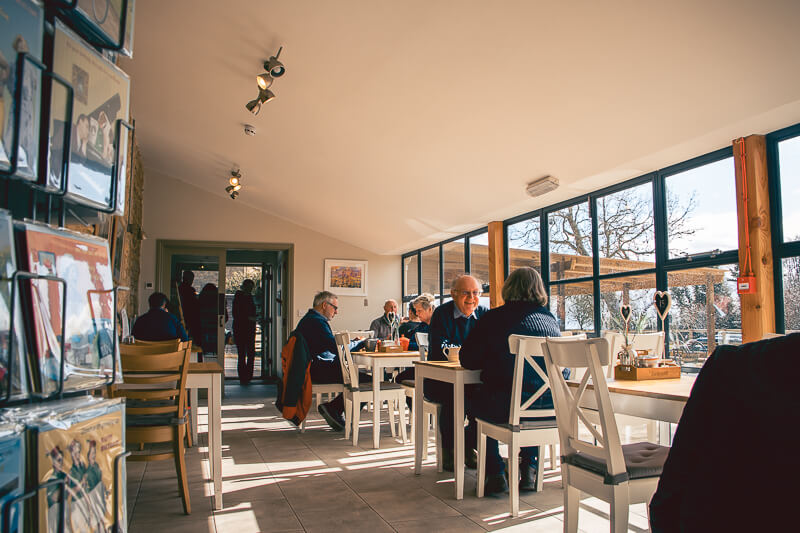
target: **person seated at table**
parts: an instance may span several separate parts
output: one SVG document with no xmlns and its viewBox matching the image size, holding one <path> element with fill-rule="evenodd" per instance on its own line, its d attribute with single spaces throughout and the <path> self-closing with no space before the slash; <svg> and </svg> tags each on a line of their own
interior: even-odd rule
<svg viewBox="0 0 800 533">
<path fill-rule="evenodd" d="M 418 328 L 421 323 L 412 304 L 410 302 L 408 309 L 408 316 L 403 318 L 398 330 L 399 336 L 404 337 L 409 339 L 413 338 L 413 332 Z"/>
<path fill-rule="evenodd" d="M 374 331 L 374 338 L 381 339 L 388 339 L 392 338 L 392 334 L 393 328 L 397 326 L 399 321 L 397 317 L 398 307 L 397 302 L 393 299 L 389 299 L 385 301 L 383 308 L 384 310 L 384 314 L 372 321 L 368 329 Z"/>
<path fill-rule="evenodd" d="M 481 371 L 481 385 L 472 390 L 467 415 L 496 423 L 508 423 L 513 381 L 515 357 L 509 350 L 508 339 L 511 334 L 546 337 L 560 337 L 559 322 L 546 307 L 548 297 L 541 278 L 537 271 L 529 267 L 521 267 L 510 274 L 504 284 L 502 291 L 503 305 L 488 311 L 470 332 L 462 346 L 459 355 L 462 367 Z M 501 493 L 508 489 L 505 473 L 505 466 L 498 449 L 498 441 L 487 437 L 485 494 Z M 525 447 L 520 449 L 520 490 L 535 490 L 538 453 L 538 447 Z M 543 385 L 543 379 L 527 364 L 523 376 L 522 400 L 529 398 Z M 548 389 L 530 408 L 553 409 L 552 396 Z M 477 431 L 469 428 L 465 436 L 465 444 L 468 449 L 477 445 Z M 541 367 L 545 367 L 543 358 L 536 358 Z"/>
<path fill-rule="evenodd" d="M 295 329 L 295 333 L 301 335 L 306 342 L 311 358 L 310 370 L 312 383 L 326 384 L 335 383 L 343 383 L 341 367 L 334 335 L 329 323 L 338 312 L 338 298 L 334 293 L 327 291 L 321 291 L 314 296 L 313 305 L 302 318 Z M 335 399 L 317 406 L 319 413 L 334 431 L 340 431 L 344 429 L 345 421 L 343 417 L 344 409 L 344 402 L 343 395 L 339 394 Z M 353 339 L 350 344 L 350 349 L 355 350 L 364 342 L 359 339 Z M 359 382 L 366 382 L 371 381 L 368 375 L 359 373 Z"/>
<path fill-rule="evenodd" d="M 155 292 L 148 298 L 149 306 L 149 311 L 136 319 L 133 327 L 132 334 L 135 339 L 147 341 L 162 341 L 176 339 L 183 341 L 188 341 L 188 336 L 184 328 L 177 317 L 167 311 L 167 304 L 168 300 L 166 295 L 160 292 Z"/>
<path fill-rule="evenodd" d="M 416 338 L 416 333 L 429 333 L 429 326 L 435 307 L 435 297 L 429 293 L 423 293 L 411 302 L 408 311 L 415 310 L 415 315 L 420 321 L 418 325 L 410 334 L 408 351 L 418 351 L 419 349 Z M 415 369 L 412 367 L 404 370 L 395 376 L 395 382 L 400 383 L 407 380 L 415 380 Z M 407 404 L 411 409 L 411 398 L 407 398 Z"/>
<path fill-rule="evenodd" d="M 793 483 L 800 474 L 800 459 L 795 448 L 798 442 L 798 414 L 797 377 L 800 370 L 800 332 L 740 345 L 719 345 L 706 361 L 696 379 L 684 408 L 655 492 L 649 504 L 650 525 L 653 533 L 725 531 L 791 531 L 794 527 L 792 506 L 796 500 Z M 762 464 L 760 451 L 773 457 L 770 465 Z"/>
<path fill-rule="evenodd" d="M 450 292 L 452 299 L 434 310 L 430 321 L 428 361 L 446 361 L 447 359 L 443 351 L 444 346 L 461 346 L 471 330 L 489 309 L 479 304 L 479 299 L 482 292 L 481 285 L 475 277 L 464 273 L 453 281 Z M 430 401 L 440 403 L 442 407 L 439 423 L 441 439 L 443 468 L 448 471 L 453 471 L 454 463 L 454 419 L 453 384 L 427 379 L 424 385 L 424 395 Z M 472 451 L 466 453 L 465 464 L 473 469 L 476 463 Z M 465 402 L 471 397 L 465 392 Z M 473 388 L 471 384 L 464 389 Z"/>
</svg>

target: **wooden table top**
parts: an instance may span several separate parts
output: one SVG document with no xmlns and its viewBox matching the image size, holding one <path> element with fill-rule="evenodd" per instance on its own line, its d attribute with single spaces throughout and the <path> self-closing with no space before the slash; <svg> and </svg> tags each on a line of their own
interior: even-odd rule
<svg viewBox="0 0 800 533">
<path fill-rule="evenodd" d="M 625 394 L 660 399 L 680 401 L 686 402 L 689 397 L 696 378 L 696 375 L 681 375 L 680 379 L 646 380 L 642 381 L 607 379 L 608 391 Z M 580 385 L 578 381 L 570 380 L 567 385 L 577 388 Z M 587 388 L 593 388 L 590 382 Z"/>
<path fill-rule="evenodd" d="M 417 351 L 389 352 L 373 352 L 359 351 L 355 351 L 350 353 L 351 355 L 363 357 L 379 358 L 384 357 L 419 357 L 421 352 Z"/>
<path fill-rule="evenodd" d="M 190 362 L 188 371 L 190 374 L 195 373 L 212 373 L 216 374 L 225 372 L 222 366 L 218 361 L 207 361 L 203 362 Z"/>
<path fill-rule="evenodd" d="M 425 366 L 441 368 L 446 368 L 451 369 L 455 371 L 467 371 L 469 370 L 463 367 L 459 362 L 443 361 L 415 361 L 414 364 L 418 366 Z"/>
</svg>

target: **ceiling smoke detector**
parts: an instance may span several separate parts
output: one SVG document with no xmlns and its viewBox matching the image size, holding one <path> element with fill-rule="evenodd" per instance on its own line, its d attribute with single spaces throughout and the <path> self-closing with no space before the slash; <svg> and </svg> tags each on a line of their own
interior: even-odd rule
<svg viewBox="0 0 800 533">
<path fill-rule="evenodd" d="M 558 187 L 559 183 L 557 178 L 548 175 L 544 177 L 528 183 L 525 190 L 528 195 L 532 197 L 536 197 L 545 194 L 554 190 Z"/>
<path fill-rule="evenodd" d="M 249 136 L 255 136 L 256 134 L 256 130 L 255 126 L 249 124 L 245 124 L 244 127 L 244 133 Z"/>
</svg>

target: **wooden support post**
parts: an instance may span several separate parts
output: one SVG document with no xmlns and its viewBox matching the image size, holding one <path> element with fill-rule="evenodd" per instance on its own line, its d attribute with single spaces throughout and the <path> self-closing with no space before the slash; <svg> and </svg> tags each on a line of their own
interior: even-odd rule
<svg viewBox="0 0 800 533">
<path fill-rule="evenodd" d="M 503 301 L 501 293 L 505 278 L 504 265 L 504 251 L 503 224 L 502 220 L 488 223 L 488 248 L 490 297 L 490 306 L 493 308 L 503 305 Z"/>
<path fill-rule="evenodd" d="M 752 135 L 745 138 L 743 143 L 735 139 L 733 146 L 736 180 L 740 275 L 745 276 L 746 234 L 749 234 L 752 268 L 756 281 L 756 292 L 751 294 L 741 294 L 742 342 L 750 342 L 760 340 L 765 332 L 775 332 L 775 311 L 773 265 L 773 257 L 771 245 L 771 234 L 766 145 L 765 137 L 761 135 Z M 747 204 L 745 206 L 742 195 L 743 177 L 746 173 Z M 744 147 L 745 165 L 746 172 L 743 171 L 741 163 L 742 147 Z M 747 215 L 749 227 L 745 227 L 745 211 Z"/>
</svg>

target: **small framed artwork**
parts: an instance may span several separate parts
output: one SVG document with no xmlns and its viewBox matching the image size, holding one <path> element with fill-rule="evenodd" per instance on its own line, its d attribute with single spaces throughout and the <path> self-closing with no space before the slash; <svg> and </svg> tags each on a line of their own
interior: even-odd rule
<svg viewBox="0 0 800 533">
<path fill-rule="evenodd" d="M 368 266 L 368 261 L 329 259 L 325 259 L 324 286 L 324 290 L 333 292 L 340 296 L 367 296 Z"/>
</svg>

